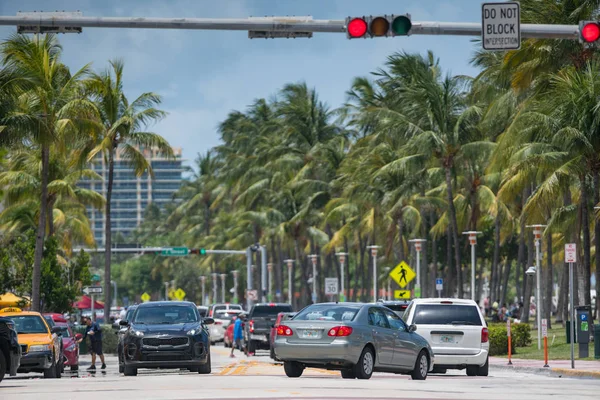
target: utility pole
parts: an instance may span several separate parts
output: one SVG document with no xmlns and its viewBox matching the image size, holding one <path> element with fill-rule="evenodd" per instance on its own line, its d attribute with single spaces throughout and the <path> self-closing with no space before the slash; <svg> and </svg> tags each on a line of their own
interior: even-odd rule
<svg viewBox="0 0 600 400">
<path fill-rule="evenodd" d="M 205 297 L 205 288 L 206 276 L 200 276 L 201 284 L 201 289 L 202 295 L 201 304 L 204 305 L 205 305 L 206 300 Z"/>
<path fill-rule="evenodd" d="M 266 246 L 260 246 L 261 256 L 261 279 L 262 299 L 262 303 L 266 302 L 267 290 L 267 251 Z"/>
<path fill-rule="evenodd" d="M 168 301 L 169 299 L 168 295 L 169 289 L 169 282 L 164 282 L 165 288 L 165 301 Z"/>
<path fill-rule="evenodd" d="M 212 281 L 212 304 L 217 303 L 218 301 L 218 283 L 217 278 L 218 274 L 216 273 L 211 273 Z"/>
<path fill-rule="evenodd" d="M 371 254 L 373 259 L 373 303 L 377 302 L 377 283 L 378 279 L 377 272 L 377 253 L 378 249 L 382 246 L 371 245 L 366 247 L 371 250 Z"/>
<path fill-rule="evenodd" d="M 251 299 L 249 294 L 252 289 L 252 255 L 252 251 L 250 247 L 249 246 L 246 250 L 247 266 L 247 280 L 246 301 L 247 311 L 251 311 L 250 310 L 252 306 L 252 299 Z"/>
<path fill-rule="evenodd" d="M 225 291 L 226 278 L 227 274 L 223 274 L 220 274 L 221 282 L 221 292 L 222 302 L 225 303 L 226 303 L 226 289 Z"/>
<path fill-rule="evenodd" d="M 426 239 L 411 239 L 413 240 L 409 240 L 409 242 L 414 244 L 417 255 L 416 277 L 415 296 L 416 298 L 420 298 L 421 296 L 420 265 L 420 255 L 422 248 L 422 243 L 426 242 Z"/>
<path fill-rule="evenodd" d="M 316 279 L 317 273 L 316 268 L 318 255 L 315 254 L 307 256 L 312 260 L 313 271 L 312 276 L 312 299 L 313 303 L 317 303 L 318 298 L 317 294 L 316 285 Z"/>
<path fill-rule="evenodd" d="M 477 301 L 475 298 L 475 278 L 476 258 L 475 249 L 477 242 L 477 235 L 483 233 L 479 231 L 468 231 L 462 233 L 469 236 L 469 240 L 471 247 L 471 300 Z"/>
<path fill-rule="evenodd" d="M 288 275 L 288 300 L 289 304 L 293 305 L 293 289 L 292 291 L 293 283 L 292 270 L 293 264 L 295 260 L 293 259 L 287 259 L 283 261 L 287 263 Z"/>
<path fill-rule="evenodd" d="M 538 349 L 539 351 L 541 348 L 541 325 L 542 305 L 541 282 L 541 262 L 540 258 L 541 254 L 541 243 L 542 229 L 546 227 L 547 225 L 536 224 L 538 225 L 527 225 L 526 228 L 533 228 L 534 238 L 535 236 L 536 258 L 536 321 L 537 327 Z"/>
<path fill-rule="evenodd" d="M 349 253 L 339 252 L 334 254 L 339 257 L 340 267 L 340 293 L 339 298 L 341 302 L 345 302 L 345 267 L 346 255 L 347 257 Z"/>
<path fill-rule="evenodd" d="M 238 275 L 239 271 L 237 270 L 233 270 L 235 271 L 232 271 L 234 281 L 233 292 L 233 304 L 238 304 Z"/>
</svg>

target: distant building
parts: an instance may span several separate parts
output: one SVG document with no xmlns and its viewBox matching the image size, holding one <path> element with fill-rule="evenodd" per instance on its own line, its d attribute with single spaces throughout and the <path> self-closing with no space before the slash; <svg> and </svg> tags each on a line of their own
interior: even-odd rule
<svg viewBox="0 0 600 400">
<path fill-rule="evenodd" d="M 140 177 L 136 176 L 134 171 L 121 156 L 120 152 L 116 153 L 111 206 L 111 222 L 113 237 L 117 234 L 127 237 L 143 220 L 144 212 L 150 203 L 155 203 L 162 208 L 165 204 L 173 201 L 173 195 L 178 191 L 182 184 L 183 162 L 181 148 L 172 148 L 176 158 L 170 160 L 162 157 L 157 149 L 144 149 L 143 152 L 145 156 L 151 163 L 154 174 L 154 180 L 146 173 Z M 106 188 L 108 181 L 108 168 L 102 156 L 98 156 L 91 164 L 91 169 L 103 177 L 103 181 L 93 180 L 83 180 L 79 186 L 96 191 L 106 197 Z M 105 227 L 104 210 L 100 211 L 88 207 L 88 216 L 90 220 L 96 242 L 98 246 L 104 245 Z"/>
</svg>

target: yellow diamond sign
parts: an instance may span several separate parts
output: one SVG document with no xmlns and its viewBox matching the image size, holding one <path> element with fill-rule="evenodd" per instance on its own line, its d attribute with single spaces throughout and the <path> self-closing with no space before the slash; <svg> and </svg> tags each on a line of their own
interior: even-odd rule
<svg viewBox="0 0 600 400">
<path fill-rule="evenodd" d="M 150 301 L 151 297 L 147 292 L 146 292 L 141 295 L 141 299 L 143 302 L 147 302 Z"/>
<path fill-rule="evenodd" d="M 405 288 L 411 280 L 412 281 L 416 277 L 415 273 L 406 262 L 402 261 L 391 271 L 389 275 L 401 288 Z"/>
<path fill-rule="evenodd" d="M 181 301 L 182 300 L 184 299 L 186 295 L 185 291 L 184 291 L 180 288 L 178 288 L 175 292 L 174 294 L 175 298 L 176 298 Z"/>
</svg>

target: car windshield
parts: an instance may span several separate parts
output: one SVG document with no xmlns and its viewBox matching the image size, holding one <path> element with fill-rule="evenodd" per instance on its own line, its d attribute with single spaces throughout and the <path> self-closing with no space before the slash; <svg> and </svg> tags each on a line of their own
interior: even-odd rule
<svg viewBox="0 0 600 400">
<path fill-rule="evenodd" d="M 160 306 L 140 307 L 135 314 L 133 323 L 142 324 L 180 324 L 192 322 L 198 322 L 198 318 L 197 313 L 194 307 L 175 305 L 169 305 L 167 306 Z"/>
<path fill-rule="evenodd" d="M 417 325 L 470 325 L 481 326 L 482 324 L 477 306 L 463 305 L 429 304 L 417 304 L 413 323 Z"/>
<path fill-rule="evenodd" d="M 384 306 L 392 310 L 392 311 L 396 311 L 400 312 L 401 311 L 403 312 L 408 306 L 408 304 L 384 304 Z"/>
<path fill-rule="evenodd" d="M 239 315 L 239 312 L 222 311 L 218 311 L 220 312 L 217 312 L 215 318 L 217 319 L 228 320 L 232 320 L 233 317 Z"/>
<path fill-rule="evenodd" d="M 266 317 L 268 316 L 275 317 L 281 312 L 292 312 L 291 306 L 287 305 L 273 305 L 271 306 L 255 306 L 252 312 L 252 317 Z"/>
<path fill-rule="evenodd" d="M 15 329 L 18 334 L 33 334 L 48 333 L 48 329 L 41 317 L 33 315 L 28 316 L 15 316 L 10 318 L 15 324 Z"/>
<path fill-rule="evenodd" d="M 325 304 L 320 304 L 318 305 L 313 305 L 306 308 L 293 317 L 292 320 L 302 320 L 300 321 L 314 320 L 335 321 L 348 322 L 353 321 L 360 309 L 359 306 L 329 305 Z"/>
</svg>

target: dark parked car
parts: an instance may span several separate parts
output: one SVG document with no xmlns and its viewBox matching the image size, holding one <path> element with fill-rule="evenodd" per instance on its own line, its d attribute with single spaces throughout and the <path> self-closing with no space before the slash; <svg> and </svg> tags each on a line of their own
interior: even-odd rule
<svg viewBox="0 0 600 400">
<path fill-rule="evenodd" d="M 253 354 L 258 349 L 270 350 L 270 332 L 276 321 L 278 314 L 282 312 L 287 313 L 292 312 L 292 306 L 289 304 L 265 303 L 259 303 L 253 305 L 247 316 L 247 322 L 244 327 L 244 336 L 245 348 L 248 354 Z"/>
<path fill-rule="evenodd" d="M 7 372 L 11 376 L 15 376 L 20 365 L 21 353 L 21 348 L 19 345 L 17 338 L 17 334 L 14 323 L 9 318 L 0 317 L 0 380 L 1 382 Z"/>
<path fill-rule="evenodd" d="M 123 352 L 123 340 L 124 336 L 127 331 L 127 326 L 123 326 L 119 325 L 119 329 L 116 333 L 118 336 L 118 340 L 117 351 L 119 363 L 119 373 L 124 373 L 124 366 L 123 361 L 124 357 Z M 126 314 L 125 321 L 131 321 L 135 311 L 137 309 L 137 305 L 132 305 L 128 307 Z"/>
<path fill-rule="evenodd" d="M 211 318 L 202 318 L 199 313 L 194 303 L 188 302 L 158 301 L 140 304 L 134 313 L 131 321 L 121 319 L 120 324 L 127 327 L 123 337 L 123 371 L 126 376 L 136 376 L 139 368 L 186 368 L 193 372 L 208 375 L 211 371 L 210 340 L 207 326 L 215 321 Z"/>
<path fill-rule="evenodd" d="M 395 312 L 398 316 L 403 317 L 403 315 L 405 311 L 408 307 L 411 301 L 407 300 L 399 300 L 395 301 L 391 300 L 389 301 L 383 300 L 379 300 L 378 303 L 390 309 Z"/>
</svg>

